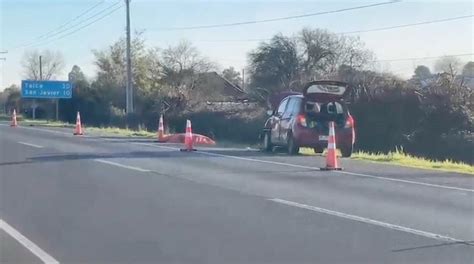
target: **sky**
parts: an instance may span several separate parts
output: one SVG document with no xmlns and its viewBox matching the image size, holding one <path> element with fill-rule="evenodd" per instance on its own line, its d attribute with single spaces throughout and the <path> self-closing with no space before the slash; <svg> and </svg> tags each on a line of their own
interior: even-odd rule
<svg viewBox="0 0 474 264">
<path fill-rule="evenodd" d="M 131 0 L 131 20 L 132 30 L 144 31 L 147 47 L 165 48 L 182 40 L 188 40 L 205 56 L 218 64 L 220 69 L 232 66 L 239 70 L 246 66 L 248 52 L 257 47 L 260 42 L 247 40 L 269 38 L 278 33 L 290 36 L 305 27 L 323 28 L 336 33 L 380 28 L 469 15 L 474 14 L 474 1 L 439 0 L 435 1 L 422 0 L 414 1 L 405 0 L 393 4 L 297 19 L 229 27 L 186 30 L 165 30 L 174 27 L 198 26 L 267 19 L 334 10 L 390 1 L 386 0 L 361 1 L 351 0 L 334 1 L 302 0 L 274 1 L 270 0 L 216 0 L 212 1 L 188 0 Z M 65 62 L 65 67 L 62 73 L 57 79 L 67 79 L 67 74 L 74 64 L 80 66 L 89 78 L 95 78 L 94 57 L 92 51 L 106 48 L 121 37 L 125 36 L 125 15 L 124 0 L 0 0 L 0 50 L 9 52 L 0 56 L 7 60 L 0 60 L 0 90 L 12 84 L 19 84 L 23 76 L 21 61 L 25 52 L 33 50 L 49 50 L 62 52 Z M 413 58 L 434 57 L 457 54 L 473 54 L 474 19 L 470 18 L 389 30 L 355 34 L 351 36 L 359 36 L 367 48 L 373 51 L 377 59 L 377 71 L 389 71 L 406 78 L 412 75 L 414 68 L 421 63 L 432 68 L 436 58 L 418 59 Z M 120 8 L 103 19 L 87 26 L 92 20 L 83 21 L 101 10 L 112 10 L 112 8 Z M 474 59 L 473 55 L 457 57 L 464 63 Z M 83 17 L 77 18 L 81 13 L 89 9 L 93 10 Z M 80 26 L 86 26 L 74 33 Z"/>
</svg>

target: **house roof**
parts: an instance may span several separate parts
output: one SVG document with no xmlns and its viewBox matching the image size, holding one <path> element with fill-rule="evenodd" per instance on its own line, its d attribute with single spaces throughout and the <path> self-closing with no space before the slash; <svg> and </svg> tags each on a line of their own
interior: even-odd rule
<svg viewBox="0 0 474 264">
<path fill-rule="evenodd" d="M 227 96 L 239 98 L 246 97 L 246 92 L 242 88 L 237 85 L 232 83 L 228 80 L 216 72 L 208 72 L 200 74 L 200 80 L 200 85 L 209 86 L 213 86 L 212 92 L 216 92 L 223 96 Z"/>
</svg>

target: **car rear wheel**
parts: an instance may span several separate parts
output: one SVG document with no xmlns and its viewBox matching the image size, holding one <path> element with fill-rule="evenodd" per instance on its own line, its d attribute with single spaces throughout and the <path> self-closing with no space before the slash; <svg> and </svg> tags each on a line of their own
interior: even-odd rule
<svg viewBox="0 0 474 264">
<path fill-rule="evenodd" d="M 324 149 L 325 148 L 314 147 L 316 148 L 313 148 L 315 154 L 319 154 L 323 153 Z"/>
<path fill-rule="evenodd" d="M 291 133 L 290 135 L 289 133 L 288 138 L 287 146 L 288 148 L 288 154 L 291 155 L 295 155 L 299 153 L 300 146 L 299 148 L 298 144 L 297 146 L 294 139 Z"/>
<path fill-rule="evenodd" d="M 264 131 L 263 142 L 263 150 L 267 152 L 271 152 L 273 148 L 273 146 L 271 142 L 270 131 L 266 131 L 265 133 Z"/>
<path fill-rule="evenodd" d="M 353 145 L 348 145 L 350 146 L 342 146 L 340 150 L 341 152 L 342 157 L 350 157 L 352 155 L 353 149 Z"/>
</svg>

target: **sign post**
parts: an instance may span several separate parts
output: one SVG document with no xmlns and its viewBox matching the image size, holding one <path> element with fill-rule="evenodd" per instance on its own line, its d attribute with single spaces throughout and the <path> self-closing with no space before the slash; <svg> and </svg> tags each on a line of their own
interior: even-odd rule
<svg viewBox="0 0 474 264">
<path fill-rule="evenodd" d="M 22 80 L 21 91 L 22 98 L 43 99 L 55 99 L 56 119 L 58 121 L 59 113 L 59 99 L 68 99 L 72 98 L 72 90 L 73 86 L 71 82 L 65 81 L 44 81 L 26 80 Z M 33 107 L 36 107 L 36 100 L 34 100 Z"/>
</svg>

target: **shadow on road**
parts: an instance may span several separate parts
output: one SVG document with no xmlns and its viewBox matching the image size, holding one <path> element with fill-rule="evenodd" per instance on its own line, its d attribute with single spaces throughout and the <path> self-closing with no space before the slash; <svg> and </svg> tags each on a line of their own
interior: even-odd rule
<svg viewBox="0 0 474 264">
<path fill-rule="evenodd" d="M 392 250 L 392 252 L 401 252 L 415 250 L 431 248 L 447 246 L 459 245 L 474 246 L 474 241 L 460 241 L 456 242 L 448 242 L 430 245 L 426 245 L 422 246 L 414 247 L 400 249 Z"/>
<path fill-rule="evenodd" d="M 36 163 L 49 162 L 56 162 L 78 160 L 88 160 L 114 158 L 127 158 L 131 159 L 136 158 L 155 158 L 159 159 L 174 158 L 184 159 L 189 158 L 198 158 L 215 159 L 224 158 L 219 155 L 248 158 L 255 157 L 272 157 L 285 155 L 286 154 L 274 153 L 268 153 L 255 150 L 246 150 L 244 149 L 240 150 L 234 149 L 226 150 L 222 148 L 210 148 L 208 149 L 204 148 L 197 152 L 182 152 L 178 150 L 148 151 L 135 151 L 111 153 L 98 153 L 94 152 L 82 153 L 62 153 L 32 157 L 22 161 L 16 161 L 0 162 L 0 166 L 15 165 Z"/>
</svg>

